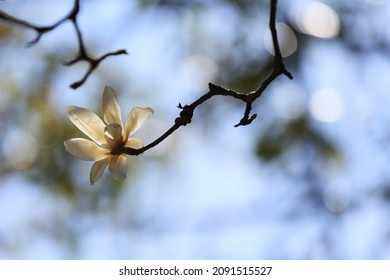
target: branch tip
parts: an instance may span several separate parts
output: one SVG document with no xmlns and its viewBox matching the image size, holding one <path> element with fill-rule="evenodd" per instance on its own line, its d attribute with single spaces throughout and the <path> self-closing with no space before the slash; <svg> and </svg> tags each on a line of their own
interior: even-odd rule
<svg viewBox="0 0 390 280">
<path fill-rule="evenodd" d="M 256 113 L 252 115 L 249 118 L 246 116 L 243 117 L 238 124 L 234 125 L 234 127 L 245 126 L 251 124 L 254 119 L 256 119 L 257 115 Z"/>
<path fill-rule="evenodd" d="M 57 20 L 54 24 L 46 26 L 39 26 L 18 18 L 11 16 L 0 10 L 0 19 L 4 20 L 9 23 L 18 25 L 36 31 L 36 37 L 32 40 L 26 43 L 26 47 L 31 47 L 37 44 L 40 40 L 43 35 L 55 29 L 62 24 L 68 21 L 72 23 L 74 29 L 77 35 L 78 47 L 78 52 L 75 57 L 63 62 L 63 65 L 68 66 L 72 65 L 80 61 L 84 61 L 88 63 L 90 69 L 84 76 L 80 81 L 72 83 L 70 86 L 72 89 L 76 89 L 82 85 L 92 72 L 99 64 L 103 60 L 109 56 L 124 54 L 128 54 L 125 49 L 121 49 L 114 52 L 109 52 L 103 55 L 98 59 L 96 59 L 89 55 L 85 47 L 80 29 L 77 22 L 77 17 L 79 13 L 80 9 L 80 0 L 75 0 L 72 8 L 68 14 L 64 17 L 59 20 Z"/>
<path fill-rule="evenodd" d="M 83 83 L 84 82 L 77 81 L 79 82 L 75 82 L 70 85 L 70 89 L 71 88 L 74 90 L 80 87 Z"/>
<path fill-rule="evenodd" d="M 288 71 L 285 69 L 283 72 L 283 74 L 291 80 L 293 79 L 293 75 Z"/>
</svg>

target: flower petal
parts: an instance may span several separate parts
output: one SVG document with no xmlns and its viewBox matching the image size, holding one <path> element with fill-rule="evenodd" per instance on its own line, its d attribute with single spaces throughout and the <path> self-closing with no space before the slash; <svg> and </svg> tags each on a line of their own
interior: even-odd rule
<svg viewBox="0 0 390 280">
<path fill-rule="evenodd" d="M 121 112 L 116 95 L 112 88 L 108 86 L 105 86 L 103 94 L 103 113 L 104 121 L 108 124 L 119 124 L 120 126 L 124 125 L 122 123 Z"/>
<path fill-rule="evenodd" d="M 127 159 L 125 155 L 116 155 L 111 158 L 111 159 L 109 167 L 109 170 L 112 175 L 114 179 L 118 180 L 122 180 L 126 178 L 127 176 Z"/>
<path fill-rule="evenodd" d="M 125 126 L 125 139 L 123 140 L 127 141 L 128 137 L 130 136 L 138 130 L 145 122 L 154 112 L 150 107 L 143 108 L 139 107 L 134 107 L 136 108 L 133 108 L 128 117 Z"/>
<path fill-rule="evenodd" d="M 81 108 L 76 106 L 69 106 L 67 109 L 68 116 L 71 121 L 84 133 L 92 140 L 97 143 L 103 146 L 107 144 L 104 137 L 104 131 L 105 125 L 101 119 L 94 113 L 85 108 Z"/>
<path fill-rule="evenodd" d="M 136 138 L 129 138 L 126 143 L 125 146 L 128 147 L 135 149 L 138 149 L 143 147 L 144 145 L 142 141 Z"/>
<path fill-rule="evenodd" d="M 111 159 L 111 156 L 109 156 L 105 158 L 95 162 L 92 167 L 90 173 L 90 184 L 92 185 L 99 180 L 103 173 L 109 163 Z"/>
<path fill-rule="evenodd" d="M 86 139 L 80 138 L 72 138 L 74 139 L 69 139 L 65 141 L 64 140 L 65 149 L 70 153 L 76 157 L 82 160 L 91 161 L 99 160 L 109 155 L 109 151 L 98 146 L 96 143 Z"/>
</svg>

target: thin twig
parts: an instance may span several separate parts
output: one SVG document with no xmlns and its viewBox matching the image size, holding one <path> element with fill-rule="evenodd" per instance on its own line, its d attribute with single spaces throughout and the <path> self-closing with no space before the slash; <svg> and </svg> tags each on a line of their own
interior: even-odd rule
<svg viewBox="0 0 390 280">
<path fill-rule="evenodd" d="M 284 75 L 291 79 L 293 78 L 292 74 L 286 70 L 280 50 L 276 28 L 277 0 L 270 0 L 270 16 L 269 27 L 272 35 L 272 39 L 275 51 L 274 63 L 272 72 L 265 78 L 257 90 L 247 93 L 241 93 L 209 83 L 209 91 L 189 105 L 182 106 L 180 102 L 178 107 L 181 111 L 179 117 L 176 118 L 172 127 L 167 130 L 164 134 L 149 144 L 139 149 L 135 149 L 127 147 L 121 147 L 112 151 L 112 154 L 119 154 L 124 153 L 130 155 L 139 155 L 157 145 L 167 138 L 179 128 L 188 124 L 192 121 L 193 114 L 196 108 L 209 99 L 215 96 L 228 96 L 243 101 L 246 105 L 244 115 L 240 122 L 234 127 L 249 125 L 257 117 L 256 113 L 251 115 L 252 107 L 253 102 L 258 99 L 269 85 L 280 75 Z"/>
<path fill-rule="evenodd" d="M 98 58 L 95 58 L 89 54 L 85 46 L 82 35 L 81 31 L 78 24 L 77 19 L 80 9 L 80 0 L 75 0 L 73 6 L 71 10 L 67 15 L 51 25 L 45 26 L 40 26 L 30 23 L 26 21 L 12 16 L 0 10 L 0 19 L 10 23 L 34 30 L 36 32 L 36 36 L 34 39 L 27 43 L 27 47 L 31 47 L 38 43 L 42 36 L 47 33 L 53 30 L 65 22 L 70 21 L 72 24 L 77 36 L 78 46 L 78 54 L 73 58 L 69 60 L 64 62 L 65 67 L 73 64 L 84 61 L 88 63 L 88 70 L 80 80 L 71 84 L 70 87 L 76 89 L 82 85 L 105 58 L 112 56 L 123 54 L 127 54 L 126 50 L 123 49 L 112 52 L 107 53 L 103 55 Z"/>
</svg>

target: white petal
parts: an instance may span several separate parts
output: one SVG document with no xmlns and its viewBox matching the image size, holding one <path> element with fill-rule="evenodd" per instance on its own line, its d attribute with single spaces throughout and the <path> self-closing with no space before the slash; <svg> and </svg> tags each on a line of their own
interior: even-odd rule
<svg viewBox="0 0 390 280">
<path fill-rule="evenodd" d="M 99 180 L 103 173 L 110 161 L 111 157 L 112 156 L 109 156 L 105 158 L 95 162 L 92 167 L 91 169 L 90 176 L 90 184 L 92 185 Z"/>
<path fill-rule="evenodd" d="M 130 113 L 126 122 L 125 129 L 125 140 L 126 142 L 129 136 L 130 136 L 138 130 L 145 122 L 154 112 L 152 111 L 154 110 L 149 107 L 144 108 L 138 107 L 134 107 Z"/>
<path fill-rule="evenodd" d="M 129 138 L 126 143 L 125 146 L 128 147 L 135 149 L 138 149 L 143 147 L 144 145 L 142 141 L 136 138 Z"/>
<path fill-rule="evenodd" d="M 105 86 L 103 94 L 103 113 L 104 121 L 108 124 L 118 124 L 122 126 L 121 110 L 120 109 L 116 95 L 112 88 L 108 86 Z"/>
<path fill-rule="evenodd" d="M 126 178 L 127 176 L 127 160 L 126 156 L 122 155 L 116 155 L 112 157 L 110 162 L 109 169 L 114 179 L 118 180 L 122 180 Z"/>
<path fill-rule="evenodd" d="M 109 155 L 109 151 L 98 146 L 96 143 L 86 139 L 80 138 L 72 138 L 74 139 L 69 139 L 64 142 L 65 148 L 67 151 L 76 157 L 82 160 L 91 161 L 99 160 Z"/>
<path fill-rule="evenodd" d="M 111 149 L 117 148 L 118 147 L 123 144 L 122 129 L 122 127 L 118 124 L 111 124 L 106 126 L 104 134 L 105 134 L 105 138 Z"/>
<path fill-rule="evenodd" d="M 98 144 L 103 146 L 107 144 L 104 137 L 104 131 L 105 125 L 101 119 L 94 113 L 86 109 L 75 106 L 69 106 L 67 109 L 68 116 L 71 121 L 84 133 L 92 140 Z"/>
</svg>

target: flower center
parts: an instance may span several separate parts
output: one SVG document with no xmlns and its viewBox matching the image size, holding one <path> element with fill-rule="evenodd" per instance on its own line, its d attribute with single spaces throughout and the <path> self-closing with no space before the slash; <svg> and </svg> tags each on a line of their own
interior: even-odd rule
<svg viewBox="0 0 390 280">
<path fill-rule="evenodd" d="M 122 128 L 122 126 L 118 124 L 110 124 L 105 127 L 104 132 L 105 138 L 110 148 L 113 149 L 120 147 L 123 143 Z"/>
</svg>

